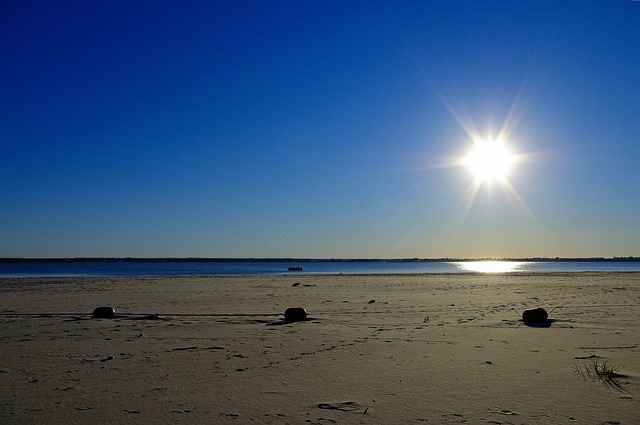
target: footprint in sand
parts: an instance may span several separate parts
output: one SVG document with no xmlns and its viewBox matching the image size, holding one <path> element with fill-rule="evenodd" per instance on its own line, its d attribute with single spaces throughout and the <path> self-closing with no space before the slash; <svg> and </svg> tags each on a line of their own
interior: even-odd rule
<svg viewBox="0 0 640 425">
<path fill-rule="evenodd" d="M 507 416 L 513 416 L 518 415 L 518 412 L 506 409 L 499 410 L 496 406 L 496 408 L 489 409 L 489 412 L 492 413 L 499 414 Z"/>
<path fill-rule="evenodd" d="M 317 408 L 323 409 L 336 410 L 345 412 L 352 411 L 357 411 L 362 408 L 357 403 L 350 401 L 346 402 L 332 403 L 319 403 Z"/>
</svg>

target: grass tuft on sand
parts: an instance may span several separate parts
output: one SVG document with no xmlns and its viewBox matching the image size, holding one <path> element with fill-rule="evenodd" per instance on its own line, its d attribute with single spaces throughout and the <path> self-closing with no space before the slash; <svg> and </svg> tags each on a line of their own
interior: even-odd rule
<svg viewBox="0 0 640 425">
<path fill-rule="evenodd" d="M 627 375 L 620 373 L 616 367 L 599 357 L 595 357 L 591 362 L 586 362 L 581 365 L 575 365 L 576 372 L 582 376 L 585 381 L 588 379 L 601 381 L 612 388 L 621 391 L 628 392 L 623 386 L 624 384 L 623 379 L 627 377 Z"/>
</svg>

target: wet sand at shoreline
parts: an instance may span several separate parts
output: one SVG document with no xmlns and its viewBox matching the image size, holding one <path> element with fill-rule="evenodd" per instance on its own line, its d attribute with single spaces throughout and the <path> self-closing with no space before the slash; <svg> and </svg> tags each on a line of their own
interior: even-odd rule
<svg viewBox="0 0 640 425">
<path fill-rule="evenodd" d="M 274 424 L 485 423 L 499 424 L 640 423 L 640 273 L 515 273 L 498 275 L 453 274 L 415 275 L 307 275 L 220 277 L 14 278 L 0 279 L 1 396 L 0 421 L 7 424 L 38 423 L 270 423 Z M 526 326 L 517 314 L 534 307 L 545 307 L 553 321 L 546 326 Z M 289 307 L 304 307 L 309 313 L 308 321 L 287 323 L 281 314 Z M 592 374 L 592 365 L 605 363 L 622 375 L 609 382 Z M 91 319 L 93 309 L 102 305 L 116 308 L 116 319 Z"/>
</svg>

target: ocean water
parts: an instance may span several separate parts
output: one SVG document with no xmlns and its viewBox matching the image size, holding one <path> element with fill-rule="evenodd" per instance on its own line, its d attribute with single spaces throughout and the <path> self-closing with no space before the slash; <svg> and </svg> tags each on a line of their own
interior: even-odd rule
<svg viewBox="0 0 640 425">
<path fill-rule="evenodd" d="M 311 274 L 375 274 L 458 273 L 508 273 L 531 272 L 640 272 L 640 261 L 465 261 L 459 262 L 437 261 L 282 261 L 101 261 L 60 261 L 0 262 L 0 278 L 19 277 L 60 277 L 83 276 L 177 276 L 246 275 Z M 288 271 L 289 266 L 301 266 L 303 271 Z"/>
</svg>

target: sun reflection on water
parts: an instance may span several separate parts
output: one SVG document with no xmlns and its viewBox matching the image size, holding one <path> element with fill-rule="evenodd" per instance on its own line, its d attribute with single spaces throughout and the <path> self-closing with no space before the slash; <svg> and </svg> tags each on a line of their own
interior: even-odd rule
<svg viewBox="0 0 640 425">
<path fill-rule="evenodd" d="M 485 273 L 505 273 L 521 271 L 523 266 L 527 264 L 526 262 L 506 261 L 466 261 L 464 262 L 456 262 L 454 263 L 461 271 Z"/>
</svg>

